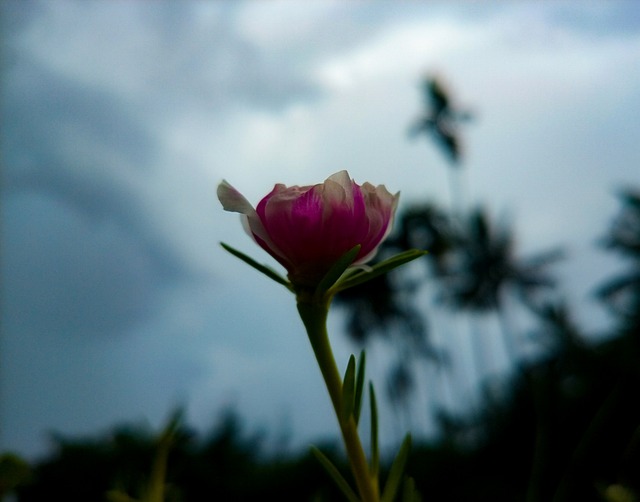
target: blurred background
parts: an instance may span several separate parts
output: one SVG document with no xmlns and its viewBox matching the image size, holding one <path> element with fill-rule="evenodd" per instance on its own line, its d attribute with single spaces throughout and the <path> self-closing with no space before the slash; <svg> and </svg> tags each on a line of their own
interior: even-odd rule
<svg viewBox="0 0 640 502">
<path fill-rule="evenodd" d="M 58 2 L 4 0 L 1 5 L 2 68 L 0 96 L 2 172 L 0 394 L 0 451 L 16 453 L 33 466 L 31 501 L 44 472 L 79 445 L 100 445 L 107 458 L 126 443 L 148 445 L 177 408 L 193 444 L 218 445 L 255 467 L 282 458 L 302 469 L 309 443 L 338 443 L 335 418 L 290 294 L 220 249 L 221 240 L 270 265 L 278 266 L 243 233 L 237 215 L 223 212 L 214 191 L 224 177 L 255 204 L 277 183 L 311 185 L 345 168 L 358 183 L 368 181 L 402 193 L 395 230 L 380 256 L 411 247 L 427 248 L 430 255 L 369 287 L 337 297 L 329 322 L 338 364 L 343 368 L 350 354 L 367 348 L 368 374 L 378 388 L 383 446 L 391 452 L 409 429 L 418 444 L 409 470 L 425 493 L 446 493 L 455 500 L 634 500 L 639 496 L 638 313 L 640 304 L 640 8 L 636 2 L 399 3 L 373 2 Z M 236 491 L 219 500 L 243 500 Z"/>
</svg>

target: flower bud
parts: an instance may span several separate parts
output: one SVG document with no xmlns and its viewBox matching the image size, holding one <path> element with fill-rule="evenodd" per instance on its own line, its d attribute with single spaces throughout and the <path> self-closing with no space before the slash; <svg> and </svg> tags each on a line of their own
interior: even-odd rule
<svg viewBox="0 0 640 502">
<path fill-rule="evenodd" d="M 289 279 L 295 286 L 310 287 L 316 286 L 339 258 L 358 245 L 362 246 L 352 265 L 363 264 L 373 257 L 382 241 L 390 232 L 399 194 L 391 195 L 383 185 L 375 187 L 368 182 L 360 186 L 351 179 L 345 170 L 332 175 L 323 183 L 311 186 L 297 186 L 287 187 L 280 183 L 253 208 L 243 195 L 225 181 L 218 186 L 217 195 L 225 210 L 241 213 L 244 227 L 257 243 L 287 269 Z"/>
</svg>

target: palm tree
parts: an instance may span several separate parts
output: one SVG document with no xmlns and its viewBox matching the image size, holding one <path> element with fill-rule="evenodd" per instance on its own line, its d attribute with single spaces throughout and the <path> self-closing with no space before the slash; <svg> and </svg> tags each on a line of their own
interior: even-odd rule
<svg viewBox="0 0 640 502">
<path fill-rule="evenodd" d="M 448 365 L 448 359 L 443 352 L 435 348 L 432 342 L 429 322 L 430 312 L 424 304 L 417 302 L 418 292 L 434 283 L 434 279 L 444 272 L 443 264 L 453 244 L 450 233 L 450 222 L 447 214 L 432 204 L 418 204 L 410 207 L 398 216 L 394 233 L 382 245 L 376 260 L 413 248 L 426 249 L 430 252 L 416 264 L 416 268 L 426 265 L 429 271 L 426 277 L 413 267 L 410 274 L 395 271 L 378 277 L 364 285 L 346 290 L 336 295 L 336 303 L 344 307 L 346 316 L 345 329 L 350 338 L 358 344 L 366 345 L 375 335 L 390 342 L 394 350 L 394 360 L 387 374 L 387 394 L 394 408 L 409 418 L 409 397 L 418 382 L 413 373 L 415 360 L 422 359 L 435 364 L 438 371 Z M 450 382 L 442 381 L 440 401 L 448 401 L 451 391 Z"/>
<path fill-rule="evenodd" d="M 431 77 L 425 79 L 422 84 L 422 88 L 424 104 L 424 110 L 409 128 L 409 136 L 414 137 L 421 135 L 425 135 L 432 139 L 443 152 L 453 168 L 449 172 L 449 176 L 451 195 L 451 200 L 454 211 L 460 214 L 464 208 L 464 197 L 462 186 L 461 172 L 463 151 L 460 133 L 460 125 L 473 117 L 468 111 L 459 109 L 453 103 L 450 90 L 445 86 L 441 78 Z"/>
<path fill-rule="evenodd" d="M 596 293 L 599 298 L 605 302 L 622 321 L 622 328 L 624 332 L 636 333 L 640 332 L 640 191 L 628 190 L 621 192 L 620 198 L 623 205 L 620 212 L 615 219 L 608 234 L 602 242 L 606 249 L 619 252 L 623 256 L 631 261 L 631 266 L 626 273 L 610 280 L 598 289 Z"/>
<path fill-rule="evenodd" d="M 433 356 L 428 334 L 428 324 L 423 308 L 414 305 L 415 292 L 423 285 L 424 277 L 412 278 L 405 275 L 400 279 L 395 272 L 377 277 L 363 286 L 348 289 L 336 296 L 337 303 L 348 308 L 347 333 L 355 342 L 364 343 L 375 333 L 385 337 L 394 332 L 398 332 L 401 338 L 410 339 L 414 350 L 418 348 L 422 354 Z M 375 261 L 380 261 L 384 258 L 409 249 L 425 249 L 430 252 L 420 261 L 429 265 L 430 273 L 428 279 L 436 278 L 444 273 L 444 262 L 453 245 L 450 223 L 447 214 L 432 204 L 413 205 L 399 215 L 395 231 L 381 246 Z"/>
<path fill-rule="evenodd" d="M 459 110 L 454 106 L 450 97 L 450 92 L 439 78 L 431 77 L 424 80 L 422 85 L 425 111 L 414 123 L 409 130 L 410 137 L 420 134 L 426 134 L 431 136 L 444 152 L 450 162 L 454 165 L 459 165 L 462 154 L 461 141 L 458 130 L 460 123 L 465 122 L 471 119 L 471 114 L 467 111 Z"/>
<path fill-rule="evenodd" d="M 445 271 L 445 264 L 449 253 L 454 247 L 454 232 L 453 223 L 448 213 L 431 203 L 413 204 L 403 211 L 398 220 L 397 229 L 391 238 L 386 241 L 385 245 L 397 251 L 407 250 L 412 248 L 429 250 L 425 258 L 430 267 L 429 271 L 436 278 L 442 275 Z"/>
<path fill-rule="evenodd" d="M 457 239 L 456 246 L 447 265 L 447 272 L 443 279 L 441 299 L 459 309 L 480 313 L 494 311 L 499 314 L 506 351 L 510 360 L 515 362 L 519 349 L 515 341 L 516 336 L 507 317 L 507 312 L 503 307 L 508 292 L 515 292 L 524 304 L 535 310 L 540 301 L 539 296 L 541 292 L 547 292 L 555 286 L 555 281 L 547 269 L 550 264 L 556 261 L 563 255 L 559 248 L 522 261 L 517 259 L 515 253 L 514 239 L 509 228 L 503 225 L 493 224 L 484 209 L 477 209 L 472 212 Z"/>
</svg>

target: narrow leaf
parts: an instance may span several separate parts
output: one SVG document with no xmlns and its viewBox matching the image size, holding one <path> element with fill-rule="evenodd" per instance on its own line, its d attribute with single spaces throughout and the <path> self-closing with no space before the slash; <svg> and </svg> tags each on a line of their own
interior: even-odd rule
<svg viewBox="0 0 640 502">
<path fill-rule="evenodd" d="M 356 246 L 341 256 L 323 278 L 318 285 L 316 291 L 317 294 L 322 294 L 334 285 L 351 264 L 353 263 L 361 248 L 361 244 Z"/>
<path fill-rule="evenodd" d="M 381 498 L 381 502 L 393 502 L 403 476 L 403 472 L 410 449 L 411 443 L 411 438 L 410 434 L 407 434 L 393 463 L 391 467 L 387 481 Z"/>
<path fill-rule="evenodd" d="M 356 376 L 355 389 L 354 408 L 353 412 L 356 425 L 358 425 L 360 416 L 362 402 L 366 360 L 365 357 L 365 351 L 363 350 L 360 355 L 357 366 L 357 372 Z"/>
<path fill-rule="evenodd" d="M 228 245 L 221 242 L 221 246 L 230 253 L 273 280 L 283 285 L 293 292 L 292 284 L 286 279 L 269 267 L 259 263 L 250 257 Z"/>
<path fill-rule="evenodd" d="M 354 411 L 355 399 L 355 358 L 352 354 L 349 359 L 343 382 L 342 391 L 341 421 L 347 423 Z"/>
<path fill-rule="evenodd" d="M 379 456 L 378 433 L 378 425 L 377 404 L 373 384 L 369 381 L 370 406 L 371 428 L 370 426 L 371 461 L 370 470 L 373 477 L 377 476 L 379 469 Z"/>
<path fill-rule="evenodd" d="M 403 491 L 402 502 L 421 502 L 421 497 L 415 486 L 415 479 L 409 476 L 405 476 L 403 487 Z"/>
<path fill-rule="evenodd" d="M 333 291 L 334 294 L 340 291 L 362 284 L 391 270 L 427 254 L 427 251 L 413 249 L 398 254 L 390 258 L 372 266 L 369 270 L 365 270 L 354 273 L 344 279 L 334 286 Z"/>
<path fill-rule="evenodd" d="M 351 488 L 348 483 L 329 459 L 316 447 L 311 447 L 311 451 L 334 481 L 350 502 L 360 502 L 357 496 Z"/>
</svg>

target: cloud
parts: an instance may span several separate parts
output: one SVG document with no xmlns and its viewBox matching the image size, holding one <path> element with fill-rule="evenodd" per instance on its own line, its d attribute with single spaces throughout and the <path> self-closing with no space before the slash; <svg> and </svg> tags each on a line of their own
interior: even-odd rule
<svg viewBox="0 0 640 502">
<path fill-rule="evenodd" d="M 154 262 L 154 254 L 140 245 L 142 240 L 112 220 L 106 219 L 101 223 L 96 223 L 63 199 L 36 192 L 31 192 L 5 198 L 3 210 L 5 221 L 3 232 L 12 237 L 3 244 L 4 269 L 3 280 L 9 293 L 4 301 L 5 327 L 10 330 L 55 333 L 61 336 L 70 336 L 117 333 L 148 315 L 157 292 L 163 285 L 165 269 Z"/>
<path fill-rule="evenodd" d="M 314 98 L 319 90 L 306 73 L 306 60 L 301 58 L 294 61 L 283 57 L 282 51 L 271 51 L 271 45 L 257 42 L 240 30 L 238 20 L 243 9 L 243 4 L 189 2 L 176 5 L 165 4 L 161 9 L 145 2 L 132 5 L 110 2 L 98 2 L 87 6 L 63 2 L 54 5 L 45 3 L 42 12 L 16 42 L 19 48 L 34 52 L 39 62 L 85 85 L 92 87 L 107 87 L 115 92 L 147 107 L 146 111 L 155 114 L 204 113 L 224 113 L 236 106 L 248 106 L 273 110 L 299 99 Z"/>
<path fill-rule="evenodd" d="M 144 198 L 145 179 L 152 176 L 157 145 L 142 125 L 132 116 L 123 100 L 102 89 L 92 89 L 37 66 L 26 58 L 8 69 L 3 97 L 4 195 L 5 235 L 10 236 L 5 245 L 5 282 L 11 293 L 6 307 L 12 321 L 32 330 L 40 323 L 40 330 L 101 332 L 116 330 L 146 312 L 159 285 L 188 275 L 189 268 L 171 242 L 149 223 L 149 204 Z"/>
<path fill-rule="evenodd" d="M 12 215 L 5 232 L 12 237 L 6 256 L 7 287 L 15 292 L 7 306 L 15 323 L 74 331 L 115 331 L 146 314 L 153 305 L 158 291 L 176 281 L 209 275 L 214 265 L 199 247 L 204 243 L 211 249 L 213 238 L 201 238 L 207 231 L 213 235 L 214 220 L 199 216 L 214 207 L 212 199 L 216 180 L 200 169 L 192 153 L 172 151 L 179 124 L 194 125 L 200 135 L 204 124 L 194 117 L 207 117 L 213 130 L 222 126 L 235 107 L 276 111 L 297 100 L 316 99 L 322 90 L 309 73 L 304 58 L 294 65 L 280 51 L 269 57 L 269 48 L 249 38 L 239 27 L 240 9 L 218 4 L 191 3 L 185 6 L 156 9 L 144 3 L 133 6 L 103 2 L 90 4 L 31 2 L 24 11 L 11 2 L 4 13 L 21 21 L 5 38 L 9 56 L 5 69 L 2 100 L 3 120 L 4 189 L 8 214 Z"/>
<path fill-rule="evenodd" d="M 548 11 L 549 22 L 561 24 L 574 29 L 600 37 L 616 37 L 637 34 L 640 27 L 640 10 L 634 1 L 628 1 L 614 2 L 595 2 L 584 5 L 578 10 L 570 3 L 559 3 L 556 8 Z"/>
</svg>

